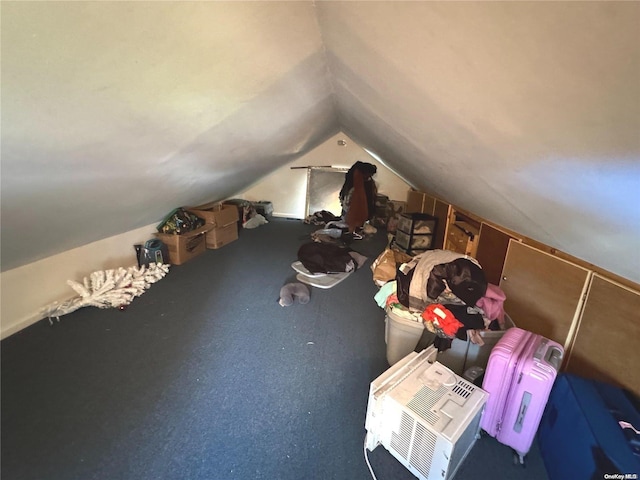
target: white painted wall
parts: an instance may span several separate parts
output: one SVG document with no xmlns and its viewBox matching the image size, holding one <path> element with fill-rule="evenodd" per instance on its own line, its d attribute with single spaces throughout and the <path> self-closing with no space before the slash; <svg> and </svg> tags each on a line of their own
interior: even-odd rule
<svg viewBox="0 0 640 480">
<path fill-rule="evenodd" d="M 142 243 L 151 238 L 157 224 L 153 224 L 95 242 L 13 269 L 0 273 L 1 304 L 0 317 L 1 338 L 4 338 L 34 323 L 43 318 L 40 312 L 42 308 L 54 302 L 60 302 L 76 296 L 75 291 L 67 284 L 67 280 L 81 281 L 95 271 L 137 265 L 134 245 Z"/>
<path fill-rule="evenodd" d="M 406 200 L 407 192 L 410 188 L 409 184 L 364 150 L 341 131 L 310 152 L 293 162 L 278 169 L 249 188 L 239 193 L 237 197 L 253 201 L 267 200 L 272 202 L 275 216 L 301 219 L 305 217 L 307 174 L 307 169 L 290 169 L 295 166 L 328 166 L 349 168 L 358 160 L 376 165 L 378 170 L 374 178 L 378 186 L 379 193 L 386 195 L 393 200 Z M 346 141 L 346 146 L 340 146 L 337 142 L 341 139 Z"/>
</svg>

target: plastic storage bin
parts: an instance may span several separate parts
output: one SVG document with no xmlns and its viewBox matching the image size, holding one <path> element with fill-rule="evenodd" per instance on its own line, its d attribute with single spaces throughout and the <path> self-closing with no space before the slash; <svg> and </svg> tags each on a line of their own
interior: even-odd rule
<svg viewBox="0 0 640 480">
<path fill-rule="evenodd" d="M 401 215 L 398 220 L 398 229 L 410 234 L 422 235 L 427 234 L 432 235 L 436 233 L 437 218 L 428 214 L 420 213 L 407 213 Z"/>
<path fill-rule="evenodd" d="M 433 235 L 421 235 L 409 234 L 405 232 L 398 229 L 396 232 L 396 244 L 406 251 L 422 250 L 426 250 L 431 248 L 432 241 L 433 239 Z"/>
<path fill-rule="evenodd" d="M 508 315 L 505 315 L 504 330 L 483 330 L 480 335 L 485 343 L 481 346 L 468 340 L 464 341 L 456 338 L 452 342 L 451 348 L 439 353 L 437 359 L 441 363 L 448 367 L 457 374 L 462 376 L 467 369 L 476 366 L 486 369 L 491 350 L 502 337 L 507 329 L 516 326 Z"/>
<path fill-rule="evenodd" d="M 437 218 L 429 214 L 417 213 L 411 213 L 407 214 L 403 214 L 399 217 L 397 229 L 395 236 L 395 244 L 409 254 L 414 255 L 425 251 L 432 248 L 434 236 L 436 232 L 437 222 Z"/>
<path fill-rule="evenodd" d="M 386 356 L 389 365 L 393 365 L 410 353 L 414 351 L 422 335 L 424 328 L 423 322 L 405 318 L 394 313 L 394 309 L 392 308 L 387 310 L 385 321 L 385 340 L 387 348 Z"/>
</svg>

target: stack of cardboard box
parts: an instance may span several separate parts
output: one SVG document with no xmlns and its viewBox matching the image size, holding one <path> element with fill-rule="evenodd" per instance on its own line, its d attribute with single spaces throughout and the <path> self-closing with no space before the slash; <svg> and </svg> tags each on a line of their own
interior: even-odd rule
<svg viewBox="0 0 640 480">
<path fill-rule="evenodd" d="M 209 229 L 206 234 L 206 248 L 213 249 L 217 249 L 238 239 L 238 208 L 234 205 L 229 205 L 217 202 L 213 202 L 195 207 L 191 207 L 187 210 L 204 219 Z"/>
</svg>

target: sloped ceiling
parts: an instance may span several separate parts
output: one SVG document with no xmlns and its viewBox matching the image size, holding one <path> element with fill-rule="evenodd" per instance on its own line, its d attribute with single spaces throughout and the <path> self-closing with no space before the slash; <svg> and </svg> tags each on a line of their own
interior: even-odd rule
<svg viewBox="0 0 640 480">
<path fill-rule="evenodd" d="M 634 2 L 2 2 L 2 269 L 7 269 L 157 221 L 174 207 L 226 198 L 308 151 L 340 130 L 377 155 L 414 185 L 495 222 L 633 280 L 640 281 L 640 3 Z"/>
</svg>

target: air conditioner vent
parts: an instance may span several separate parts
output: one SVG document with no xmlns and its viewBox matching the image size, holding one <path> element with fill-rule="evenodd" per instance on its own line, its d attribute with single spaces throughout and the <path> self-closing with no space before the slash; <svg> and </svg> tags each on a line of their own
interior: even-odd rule
<svg viewBox="0 0 640 480">
<path fill-rule="evenodd" d="M 410 464 L 420 472 L 426 478 L 428 478 L 436 446 L 437 438 L 435 434 L 429 430 L 423 425 L 419 423 L 416 426 L 414 441 L 411 452 Z"/>
<path fill-rule="evenodd" d="M 459 380 L 457 384 L 453 387 L 452 392 L 466 399 L 474 392 L 475 388 L 473 385 L 463 380 Z"/>
<path fill-rule="evenodd" d="M 447 393 L 448 388 L 442 385 L 435 392 L 429 388 L 423 386 L 407 404 L 409 408 L 426 421 L 432 425 L 436 424 L 440 417 L 440 416 L 432 411 L 432 409 L 437 402 Z"/>
<path fill-rule="evenodd" d="M 411 442 L 411 438 L 414 422 L 413 418 L 405 412 L 402 412 L 402 414 L 399 432 L 392 432 L 390 446 L 393 449 L 404 458 L 408 460 L 409 447 Z"/>
</svg>

